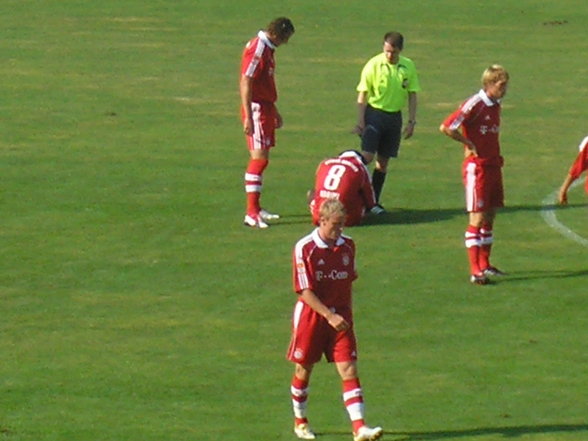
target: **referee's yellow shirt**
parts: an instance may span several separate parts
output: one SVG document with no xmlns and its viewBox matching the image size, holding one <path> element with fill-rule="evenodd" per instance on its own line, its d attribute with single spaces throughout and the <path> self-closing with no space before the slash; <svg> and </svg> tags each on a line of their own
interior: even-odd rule
<svg viewBox="0 0 588 441">
<path fill-rule="evenodd" d="M 420 92 L 420 86 L 417 73 L 416 68 L 412 60 L 403 56 L 399 56 L 399 60 L 397 64 L 390 64 L 387 60 L 385 54 L 381 53 L 368 60 L 361 73 L 360 81 L 357 87 L 357 92 L 367 92 L 368 98 L 368 103 L 371 107 L 388 112 L 396 112 L 401 110 L 407 102 L 408 92 Z"/>
</svg>

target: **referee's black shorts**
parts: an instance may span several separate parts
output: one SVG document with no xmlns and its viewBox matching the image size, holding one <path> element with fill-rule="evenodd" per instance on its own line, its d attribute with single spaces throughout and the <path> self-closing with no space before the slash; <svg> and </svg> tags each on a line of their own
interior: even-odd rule
<svg viewBox="0 0 588 441">
<path fill-rule="evenodd" d="M 362 150 L 374 154 L 378 154 L 385 157 L 397 157 L 400 145 L 402 125 L 402 114 L 400 111 L 394 112 L 388 112 L 374 108 L 368 105 L 365 112 L 365 128 L 361 137 L 361 144 Z"/>
</svg>

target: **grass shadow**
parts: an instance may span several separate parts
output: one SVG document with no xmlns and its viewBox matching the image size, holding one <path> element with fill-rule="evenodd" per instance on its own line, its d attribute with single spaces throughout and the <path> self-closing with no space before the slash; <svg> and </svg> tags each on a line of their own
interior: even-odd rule
<svg viewBox="0 0 588 441">
<path fill-rule="evenodd" d="M 450 219 L 459 216 L 466 216 L 465 209 L 412 209 L 392 208 L 391 210 L 379 215 L 368 215 L 362 224 L 364 226 L 392 224 L 415 224 L 436 222 Z"/>
<path fill-rule="evenodd" d="M 567 278 L 584 277 L 588 276 L 588 269 L 584 270 L 570 271 L 563 270 L 547 271 L 528 271 L 524 273 L 518 274 L 511 273 L 507 276 L 499 279 L 495 279 L 498 283 L 522 281 L 546 279 L 560 279 Z"/>
<path fill-rule="evenodd" d="M 500 435 L 506 438 L 515 438 L 533 434 L 568 433 L 584 432 L 588 431 L 588 424 L 550 424 L 546 425 L 530 425 L 480 428 L 457 430 L 446 430 L 426 432 L 386 432 L 386 435 L 394 435 L 398 436 L 397 441 L 419 441 L 467 438 L 473 438 L 481 436 L 494 435 Z"/>
<path fill-rule="evenodd" d="M 412 432 L 404 431 L 384 431 L 384 438 L 389 440 L 391 436 L 394 441 L 429 441 L 451 439 L 473 438 L 491 435 L 497 435 L 507 438 L 515 438 L 535 434 L 571 433 L 584 432 L 588 432 L 588 424 L 547 424 L 543 425 L 531 425 L 477 428 L 457 430 L 421 431 Z M 349 432 L 345 431 L 326 431 L 322 432 L 317 432 L 317 435 L 329 435 L 345 437 L 349 437 Z"/>
<path fill-rule="evenodd" d="M 461 216 L 466 217 L 467 213 L 464 208 L 436 208 L 406 209 L 394 207 L 385 213 L 378 215 L 368 215 L 359 227 L 366 226 L 403 224 L 405 225 L 437 222 L 447 220 Z M 565 206 L 555 205 L 517 205 L 504 207 L 498 210 L 498 215 L 509 213 L 522 212 L 526 211 L 533 212 L 538 212 L 546 209 L 551 210 L 582 207 L 588 207 L 588 204 L 570 204 Z M 280 225 L 307 224 L 311 225 L 311 217 L 310 213 L 287 213 L 282 215 L 281 219 L 273 225 L 279 226 Z"/>
</svg>

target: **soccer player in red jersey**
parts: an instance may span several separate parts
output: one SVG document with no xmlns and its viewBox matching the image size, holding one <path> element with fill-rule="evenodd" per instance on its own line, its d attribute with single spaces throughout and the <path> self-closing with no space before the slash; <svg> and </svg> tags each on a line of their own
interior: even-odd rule
<svg viewBox="0 0 588 441">
<path fill-rule="evenodd" d="M 462 168 L 462 175 L 465 188 L 466 208 L 469 213 L 469 224 L 465 233 L 465 245 L 467 249 L 470 267 L 470 281 L 475 284 L 485 284 L 489 282 L 488 276 L 506 274 L 490 264 L 490 256 L 493 239 L 493 227 L 497 209 L 504 206 L 504 199 L 502 175 L 503 158 L 501 154 L 499 141 L 501 102 L 507 91 L 509 76 L 508 72 L 500 65 L 492 65 L 483 72 L 482 79 L 482 89 L 462 103 L 457 110 L 447 117 L 440 127 L 440 131 L 449 137 L 463 144 L 465 157 Z"/>
<path fill-rule="evenodd" d="M 351 421 L 355 441 L 376 440 L 384 431 L 379 427 L 372 428 L 365 425 L 363 395 L 357 371 L 357 354 L 352 313 L 352 283 L 357 277 L 355 266 L 355 245 L 352 239 L 342 234 L 346 213 L 342 203 L 334 199 L 329 199 L 323 202 L 319 210 L 319 226 L 314 231 L 296 242 L 293 255 L 293 267 L 294 289 L 298 296 L 293 315 L 292 325 L 292 336 L 287 355 L 288 359 L 296 364 L 291 384 L 291 395 L 295 419 L 294 432 L 300 439 L 314 439 L 315 435 L 308 423 L 307 413 L 308 387 L 314 364 L 319 362 L 324 353 L 328 362 L 334 362 L 342 381 L 343 401 Z"/>
<path fill-rule="evenodd" d="M 275 65 L 274 52 L 277 47 L 288 42 L 295 30 L 291 21 L 284 16 L 271 21 L 266 30 L 260 30 L 256 37 L 249 41 L 244 49 L 242 57 L 240 82 L 241 112 L 244 132 L 250 154 L 250 158 L 245 175 L 245 189 L 247 197 L 247 207 L 244 224 L 256 228 L 268 228 L 266 221 L 279 218 L 277 214 L 272 214 L 261 208 L 260 203 L 260 196 L 262 187 L 263 173 L 269 162 L 269 151 L 275 144 L 275 129 L 282 127 L 282 118 L 276 106 L 277 92 L 274 77 Z"/>
<path fill-rule="evenodd" d="M 558 199 L 559 204 L 563 205 L 567 205 L 568 201 L 567 196 L 568 189 L 575 180 L 578 179 L 583 172 L 588 169 L 588 148 L 586 147 L 588 143 L 588 135 L 582 141 L 579 146 L 579 152 L 577 156 L 569 170 L 567 175 L 559 190 Z M 588 194 L 588 175 L 585 184 L 585 190 Z"/>
<path fill-rule="evenodd" d="M 313 192 L 314 196 L 310 204 L 313 223 L 319 226 L 319 209 L 323 201 L 327 199 L 336 199 L 342 202 L 347 214 L 345 226 L 351 226 L 358 225 L 363 219 L 365 214 L 376 207 L 375 197 L 368 170 L 365 164 L 365 160 L 360 152 L 353 150 L 348 150 L 341 153 L 336 157 L 323 160 L 319 165 L 316 172 L 315 186 Z"/>
</svg>

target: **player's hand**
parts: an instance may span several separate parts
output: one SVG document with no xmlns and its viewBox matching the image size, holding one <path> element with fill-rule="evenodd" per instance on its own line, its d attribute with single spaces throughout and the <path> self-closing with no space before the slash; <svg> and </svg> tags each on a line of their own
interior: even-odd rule
<svg viewBox="0 0 588 441">
<path fill-rule="evenodd" d="M 364 130 L 364 126 L 357 124 L 351 131 L 352 134 L 355 134 L 360 136 L 362 135 Z"/>
<path fill-rule="evenodd" d="M 568 205 L 567 192 L 564 191 L 560 191 L 558 195 L 558 201 L 559 205 Z"/>
<path fill-rule="evenodd" d="M 276 121 L 275 119 L 276 127 L 276 128 L 280 129 L 283 125 L 283 120 L 280 113 L 278 112 L 276 115 Z"/>
<path fill-rule="evenodd" d="M 477 157 L 478 155 L 475 145 L 471 142 L 470 142 L 465 146 L 464 153 L 466 158 L 470 156 L 472 156 Z"/>
<path fill-rule="evenodd" d="M 403 135 L 404 139 L 408 139 L 413 136 L 414 132 L 414 127 L 415 127 L 414 123 L 410 123 L 410 121 L 405 127 L 403 133 Z"/>
<path fill-rule="evenodd" d="M 328 321 L 329 325 L 333 327 L 335 330 L 339 331 L 343 331 L 349 329 L 350 326 L 348 322 L 341 316 L 339 314 L 333 313 L 333 314 L 329 316 Z"/>
<path fill-rule="evenodd" d="M 253 123 L 252 118 L 246 118 L 243 125 L 243 130 L 245 135 L 249 136 L 253 135 Z"/>
</svg>

